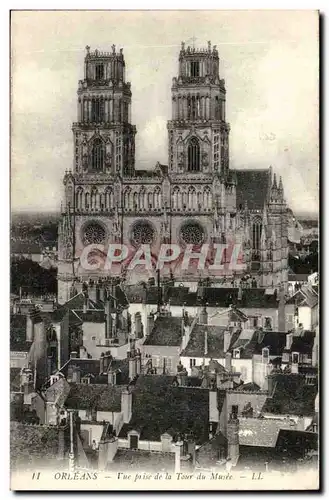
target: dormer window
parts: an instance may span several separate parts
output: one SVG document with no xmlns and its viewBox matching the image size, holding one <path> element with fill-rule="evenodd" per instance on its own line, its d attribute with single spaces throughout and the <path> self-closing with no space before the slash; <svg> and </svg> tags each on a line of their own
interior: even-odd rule
<svg viewBox="0 0 329 500">
<path fill-rule="evenodd" d="M 198 61 L 192 61 L 191 64 L 190 68 L 191 70 L 191 77 L 199 77 L 200 73 L 200 65 Z"/>
<path fill-rule="evenodd" d="M 240 359 L 240 349 L 234 349 L 233 353 L 233 357 L 236 359 Z"/>
<path fill-rule="evenodd" d="M 268 330 L 272 330 L 272 318 L 270 317 L 265 317 L 264 320 L 264 329 Z"/>
<path fill-rule="evenodd" d="M 298 364 L 299 362 L 299 353 L 297 352 L 293 352 L 292 355 L 292 364 Z"/>
<path fill-rule="evenodd" d="M 90 384 L 90 377 L 88 376 L 84 377 L 81 379 L 82 384 L 86 384 L 86 385 Z"/>
</svg>

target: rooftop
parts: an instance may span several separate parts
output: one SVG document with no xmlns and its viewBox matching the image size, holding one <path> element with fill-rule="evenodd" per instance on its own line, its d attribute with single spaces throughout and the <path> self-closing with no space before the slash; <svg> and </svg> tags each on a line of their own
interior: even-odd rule
<svg viewBox="0 0 329 500">
<path fill-rule="evenodd" d="M 80 384 L 70 383 L 70 391 L 65 402 L 65 406 L 69 409 L 77 409 L 81 410 L 86 409 L 95 409 L 99 411 L 120 412 L 121 410 L 121 393 L 127 386 L 110 386 L 102 384 Z"/>
<path fill-rule="evenodd" d="M 172 385 L 176 377 L 161 375 L 140 375 L 133 390 L 132 418 L 129 424 L 125 424 L 120 433 L 119 437 L 126 437 L 129 430 L 140 430 L 140 439 L 160 441 L 160 437 L 163 433 L 167 432 L 174 437 L 179 433 L 186 433 L 192 430 L 196 438 L 197 442 L 201 443 L 208 439 L 209 405 L 209 390 L 192 387 L 176 387 Z"/>
<path fill-rule="evenodd" d="M 173 346 L 180 346 L 182 339 L 182 318 L 178 317 L 168 316 L 158 316 L 155 321 L 154 326 L 149 336 L 147 336 L 143 345 Z"/>
<path fill-rule="evenodd" d="M 279 414 L 283 415 L 312 416 L 315 411 L 315 401 L 318 391 L 317 382 L 313 385 L 307 385 L 305 376 L 300 374 L 277 374 L 272 376 L 273 380 L 274 390 L 272 397 L 267 398 L 262 411 L 265 413 Z"/>
</svg>

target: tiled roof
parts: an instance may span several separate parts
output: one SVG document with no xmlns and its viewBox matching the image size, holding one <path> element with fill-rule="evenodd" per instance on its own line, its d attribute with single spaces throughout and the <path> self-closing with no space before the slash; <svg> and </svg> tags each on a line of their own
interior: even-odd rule
<svg viewBox="0 0 329 500">
<path fill-rule="evenodd" d="M 10 350 L 12 351 L 29 352 L 31 347 L 32 343 L 26 341 L 26 315 L 15 314 L 10 316 Z"/>
<path fill-rule="evenodd" d="M 45 397 L 46 401 L 56 403 L 58 407 L 62 407 L 70 391 L 70 386 L 68 382 L 63 377 L 46 389 L 45 393 Z"/>
<path fill-rule="evenodd" d="M 180 317 L 166 316 L 158 316 L 155 321 L 155 323 L 151 333 L 145 340 L 144 345 L 175 346 L 180 346 L 182 339 L 182 320 Z"/>
<path fill-rule="evenodd" d="M 260 387 L 255 383 L 251 382 L 250 383 L 242 384 L 235 389 L 236 391 L 241 392 L 255 392 L 260 391 Z"/>
<path fill-rule="evenodd" d="M 254 351 L 253 349 L 254 354 L 261 354 L 263 348 L 268 348 L 270 356 L 278 356 L 282 355 L 284 349 L 286 344 L 286 337 L 287 333 L 282 332 L 266 331 L 258 331 L 254 337 L 255 344 L 254 345 Z"/>
<path fill-rule="evenodd" d="M 282 447 L 286 448 L 288 447 L 291 449 L 296 450 L 296 449 L 302 453 L 302 449 L 310 449 L 317 450 L 319 438 L 317 433 L 298 430 L 282 429 L 279 433 L 276 445 L 277 448 Z"/>
<path fill-rule="evenodd" d="M 292 415 L 310 416 L 314 414 L 314 408 L 315 400 L 318 390 L 317 384 L 313 385 L 306 385 L 305 375 L 296 374 L 277 374 L 272 376 L 273 378 L 274 391 L 271 397 L 267 398 L 262 411 L 265 413 L 269 413 L 285 415 L 287 414 Z"/>
<path fill-rule="evenodd" d="M 313 287 L 309 286 L 303 286 L 301 289 L 296 292 L 293 296 L 288 299 L 287 304 L 294 304 L 298 306 L 307 306 L 312 308 L 318 304 L 318 294 L 313 289 Z"/>
<path fill-rule="evenodd" d="M 10 371 L 10 391 L 13 392 L 20 392 L 21 388 L 20 381 L 20 375 L 21 369 L 19 368 L 12 368 L 11 366 Z"/>
<path fill-rule="evenodd" d="M 290 428 L 292 423 L 288 420 L 259 418 L 239 418 L 239 444 L 243 446 L 268 447 L 274 448 L 275 447 L 280 430 L 284 428 Z"/>
<path fill-rule="evenodd" d="M 243 209 L 245 205 L 247 201 L 249 210 L 263 210 L 264 205 L 267 200 L 271 183 L 270 169 L 260 169 L 248 170 L 244 170 L 235 170 L 231 172 L 236 174 L 237 181 L 236 194 L 236 204 L 238 209 Z"/>
<path fill-rule="evenodd" d="M 205 354 L 205 332 L 207 332 L 207 351 L 206 358 L 219 358 L 226 357 L 223 350 L 224 346 L 224 333 L 226 329 L 225 327 L 206 325 L 201 325 L 197 324 L 192 330 L 188 344 L 182 352 L 180 357 L 203 357 Z"/>
<path fill-rule="evenodd" d="M 126 295 L 128 299 L 129 303 L 143 303 L 145 300 L 146 294 L 146 290 L 145 286 L 139 285 L 126 285 L 124 288 Z"/>
<path fill-rule="evenodd" d="M 225 436 L 220 431 L 211 439 L 200 446 L 200 447 L 196 452 L 196 462 L 198 467 L 213 467 L 219 459 L 219 452 L 220 448 L 227 449 L 227 440 Z"/>
<path fill-rule="evenodd" d="M 312 353 L 313 346 L 315 337 L 315 332 L 309 331 L 304 331 L 302 335 L 300 336 L 294 336 L 293 339 L 291 347 L 290 352 L 298 352 L 302 354 L 307 354 L 311 355 Z"/>
<path fill-rule="evenodd" d="M 64 405 L 70 409 L 95 409 L 102 411 L 121 412 L 121 396 L 122 390 L 127 386 L 109 386 L 101 384 L 76 384 L 70 383 L 70 391 Z"/>
<path fill-rule="evenodd" d="M 128 473 L 132 471 L 151 472 L 164 472 L 173 473 L 175 464 L 175 453 L 153 452 L 141 450 L 118 449 L 113 462 L 108 467 L 109 470 L 113 470 L 124 471 Z"/>
<path fill-rule="evenodd" d="M 125 424 L 122 429 L 119 436 L 123 437 L 127 436 L 127 432 L 132 429 L 141 431 L 141 439 L 160 441 L 161 434 L 167 432 L 174 437 L 179 433 L 184 433 L 193 432 L 198 443 L 201 443 L 208 439 L 209 405 L 209 391 L 205 389 L 190 387 L 177 387 L 173 386 L 174 377 L 169 376 L 147 375 L 143 375 L 138 378 L 133 391 L 133 395 L 132 418 L 129 424 Z"/>
<path fill-rule="evenodd" d="M 15 422 L 11 422 L 10 429 L 10 452 L 11 468 L 14 469 L 18 468 L 25 471 L 26 469 L 36 467 L 40 468 L 45 467 L 49 468 L 52 462 L 56 468 L 61 466 L 61 462 L 58 458 L 59 446 L 59 433 L 62 432 L 66 433 L 68 431 L 54 427 L 35 425 L 31 425 Z M 67 443 L 69 443 L 69 435 L 64 440 L 65 447 L 67 452 Z"/>
<path fill-rule="evenodd" d="M 200 300 L 198 299 L 197 292 L 191 292 L 188 287 L 184 287 L 178 286 L 180 287 L 172 287 L 168 288 L 166 300 L 170 302 L 170 305 L 179 305 L 179 306 L 183 305 L 192 307 L 200 303 Z"/>
</svg>

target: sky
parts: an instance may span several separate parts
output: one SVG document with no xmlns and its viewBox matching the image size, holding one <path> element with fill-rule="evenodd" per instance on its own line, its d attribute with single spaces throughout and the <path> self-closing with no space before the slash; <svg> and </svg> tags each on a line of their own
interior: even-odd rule
<svg viewBox="0 0 329 500">
<path fill-rule="evenodd" d="M 220 60 L 220 77 L 226 80 L 226 117 L 231 126 L 230 139 L 230 168 L 267 168 L 271 165 L 278 176 L 282 175 L 287 203 L 293 211 L 317 213 L 319 184 L 319 128 L 318 95 L 319 77 L 318 19 L 316 11 L 216 11 L 12 11 L 11 42 L 11 67 L 12 89 L 11 114 L 11 210 L 59 210 L 63 190 L 62 181 L 65 170 L 73 168 L 73 145 L 72 122 L 76 121 L 78 80 L 83 78 L 85 46 L 109 52 L 113 43 L 119 48 L 123 47 L 126 64 L 126 79 L 132 83 L 132 123 L 137 126 L 136 145 L 136 168 L 153 168 L 157 161 L 167 164 L 167 122 L 171 117 L 171 82 L 178 70 L 178 56 L 182 40 L 192 44 L 192 37 L 197 48 L 206 47 L 208 39 L 218 48 Z"/>
</svg>

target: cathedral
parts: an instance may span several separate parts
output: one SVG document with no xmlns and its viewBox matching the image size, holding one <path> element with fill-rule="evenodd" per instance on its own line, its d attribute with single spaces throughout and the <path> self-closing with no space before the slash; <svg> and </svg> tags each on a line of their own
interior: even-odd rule
<svg viewBox="0 0 329 500">
<path fill-rule="evenodd" d="M 87 45 L 84 63 L 84 78 L 79 81 L 77 95 L 77 121 L 72 125 L 74 150 L 72 170 L 66 171 L 64 178 L 64 193 L 59 230 L 58 301 L 62 304 L 72 296 L 72 289 L 86 280 L 103 278 L 110 273 L 103 266 L 92 270 L 83 268 L 80 257 L 84 248 L 89 245 L 125 244 L 131 254 L 143 244 L 150 245 L 155 260 L 162 243 L 174 243 L 182 247 L 233 243 L 241 248 L 239 271 L 229 269 L 220 276 L 213 276 L 208 269 L 183 271 L 175 267 L 173 274 L 176 282 L 196 282 L 203 278 L 210 279 L 216 286 L 233 279 L 236 284 L 241 279 L 252 280 L 253 286 L 271 288 L 286 286 L 288 275 L 288 208 L 285 201 L 282 179 L 277 179 L 271 167 L 256 170 L 230 168 L 229 142 L 230 125 L 226 121 L 226 91 L 224 79 L 220 78 L 218 49 L 209 42 L 205 49 L 199 49 L 182 44 L 178 57 L 178 74 L 172 78 L 171 94 L 172 104 L 171 118 L 168 122 L 168 165 L 157 163 L 153 170 L 140 170 L 135 164 L 135 140 L 136 128 L 131 122 L 132 83 L 126 81 L 123 49 L 117 51 L 114 44 L 109 52 L 92 51 Z M 135 279 L 127 273 L 123 263 L 120 274 L 128 281 Z"/>
</svg>

